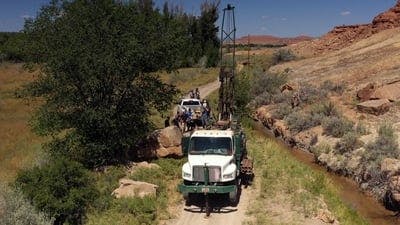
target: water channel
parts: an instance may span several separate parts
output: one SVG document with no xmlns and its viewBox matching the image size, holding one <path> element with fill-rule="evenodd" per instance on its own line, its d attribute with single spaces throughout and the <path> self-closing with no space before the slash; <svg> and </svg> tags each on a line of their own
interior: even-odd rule
<svg viewBox="0 0 400 225">
<path fill-rule="evenodd" d="M 254 122 L 253 127 L 262 135 L 278 143 L 299 161 L 307 165 L 313 169 L 322 172 L 332 180 L 334 184 L 339 187 L 339 194 L 342 200 L 343 201 L 354 209 L 372 225 L 393 225 L 400 224 L 400 218 L 394 217 L 394 213 L 385 209 L 377 200 L 361 192 L 357 184 L 349 178 L 328 172 L 325 168 L 315 163 L 314 157 L 311 153 L 298 149 L 294 149 L 290 148 L 280 139 L 275 138 L 271 132 L 260 123 Z"/>
</svg>

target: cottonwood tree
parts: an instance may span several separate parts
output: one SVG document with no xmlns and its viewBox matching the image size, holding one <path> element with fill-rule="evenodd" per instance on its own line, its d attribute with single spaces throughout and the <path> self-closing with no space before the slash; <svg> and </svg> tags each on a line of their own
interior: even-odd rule
<svg viewBox="0 0 400 225">
<path fill-rule="evenodd" d="M 117 162 L 126 158 L 126 153 L 152 128 L 149 116 L 152 109 L 163 110 L 167 109 L 177 91 L 173 86 L 165 84 L 153 72 L 163 69 L 173 69 L 181 58 L 180 51 L 183 47 L 186 35 L 185 30 L 180 28 L 178 22 L 171 22 L 166 26 L 162 14 L 154 8 L 151 1 L 124 1 L 102 0 L 89 1 L 85 0 L 67 1 L 53 0 L 50 4 L 42 8 L 36 18 L 26 22 L 24 32 L 30 38 L 26 50 L 29 55 L 29 62 L 39 63 L 41 72 L 40 77 L 25 89 L 31 95 L 41 97 L 45 100 L 32 121 L 33 129 L 39 134 L 53 136 L 52 140 L 47 146 L 51 153 L 68 157 L 82 163 L 89 168 Z"/>
</svg>

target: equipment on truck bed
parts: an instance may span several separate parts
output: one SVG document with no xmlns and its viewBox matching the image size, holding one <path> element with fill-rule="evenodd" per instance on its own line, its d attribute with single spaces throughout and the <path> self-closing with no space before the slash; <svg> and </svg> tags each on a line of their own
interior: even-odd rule
<svg viewBox="0 0 400 225">
<path fill-rule="evenodd" d="M 214 194 L 223 195 L 227 195 L 232 204 L 236 205 L 238 202 L 241 185 L 247 185 L 251 183 L 253 176 L 253 162 L 247 157 L 246 140 L 245 135 L 234 115 L 234 89 L 235 65 L 235 34 L 236 30 L 234 12 L 234 7 L 228 4 L 223 11 L 220 52 L 221 56 L 221 65 L 219 78 L 220 82 L 219 99 L 218 109 L 220 113 L 218 120 L 211 129 L 201 130 L 195 130 L 191 135 L 182 137 L 182 150 L 184 154 L 188 156 L 188 161 L 182 166 L 182 173 L 183 183 L 178 186 L 179 191 L 183 194 L 188 204 L 195 195 L 204 197 L 205 201 L 205 211 L 207 216 L 209 216 L 213 208 L 210 204 L 209 195 Z M 228 52 L 228 60 L 223 59 L 225 46 Z M 234 52 L 230 52 L 232 47 Z"/>
</svg>

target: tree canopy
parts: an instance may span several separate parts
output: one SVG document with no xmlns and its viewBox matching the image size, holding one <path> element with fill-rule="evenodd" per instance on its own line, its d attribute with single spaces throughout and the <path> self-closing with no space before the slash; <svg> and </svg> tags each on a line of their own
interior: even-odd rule
<svg viewBox="0 0 400 225">
<path fill-rule="evenodd" d="M 142 138 L 149 132 L 152 126 L 149 117 L 151 109 L 164 110 L 170 107 L 173 96 L 177 94 L 177 89 L 173 86 L 162 83 L 153 72 L 164 69 L 169 70 L 182 66 L 188 57 L 187 50 L 192 38 L 187 20 L 198 21 L 196 18 L 172 11 L 166 15 L 159 12 L 154 6 L 153 2 L 148 0 L 122 2 L 110 0 L 87 1 L 83 0 L 69 1 L 53 0 L 50 4 L 42 8 L 35 19 L 26 21 L 24 32 L 28 36 L 27 42 L 28 62 L 40 63 L 42 72 L 38 79 L 26 88 L 31 95 L 45 98 L 45 102 L 36 115 L 32 123 L 35 131 L 40 134 L 53 136 L 53 140 L 47 145 L 53 154 L 65 156 L 82 163 L 88 168 L 117 162 L 126 157 L 126 153 Z M 215 21 L 217 16 L 210 21 Z"/>
</svg>

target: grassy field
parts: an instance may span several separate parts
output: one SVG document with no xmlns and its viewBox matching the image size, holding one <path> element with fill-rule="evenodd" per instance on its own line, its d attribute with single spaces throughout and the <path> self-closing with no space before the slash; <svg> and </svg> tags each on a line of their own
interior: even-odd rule
<svg viewBox="0 0 400 225">
<path fill-rule="evenodd" d="M 13 180 L 19 170 L 22 168 L 31 166 L 37 160 L 37 156 L 41 153 L 41 143 L 45 140 L 31 132 L 29 127 L 28 122 L 36 106 L 40 104 L 39 101 L 31 99 L 30 101 L 19 98 L 16 97 L 16 90 L 23 85 L 28 83 L 34 79 L 35 73 L 29 73 L 24 71 L 21 64 L 2 63 L 0 66 L 0 180 L 8 182 Z"/>
<path fill-rule="evenodd" d="M 36 108 L 41 102 L 33 99 L 28 100 L 17 98 L 16 91 L 24 85 L 34 80 L 36 73 L 30 73 L 24 70 L 22 64 L 9 63 L 5 62 L 0 64 L 0 180 L 8 182 L 13 181 L 18 171 L 25 167 L 29 167 L 38 160 L 38 155 L 42 154 L 41 144 L 46 140 L 32 133 L 28 124 L 29 121 Z M 200 86 L 215 80 L 217 76 L 217 69 L 184 68 L 171 73 L 161 73 L 160 78 L 166 82 L 175 85 L 180 89 L 182 93 L 186 93 L 193 87 Z M 153 112 L 152 119 L 157 127 L 162 127 L 164 120 L 158 112 Z"/>
<path fill-rule="evenodd" d="M 352 209 L 339 198 L 337 186 L 334 185 L 330 179 L 320 172 L 316 172 L 309 167 L 296 160 L 288 151 L 275 141 L 265 137 L 255 130 L 247 129 L 249 155 L 254 159 L 255 173 L 255 185 L 259 191 L 248 211 L 249 216 L 254 219 L 248 221 L 248 224 L 289 224 L 293 225 L 298 224 L 319 224 L 316 216 L 321 213 L 321 210 L 327 210 L 343 225 L 360 225 L 368 223 L 358 215 L 356 211 Z"/>
</svg>

